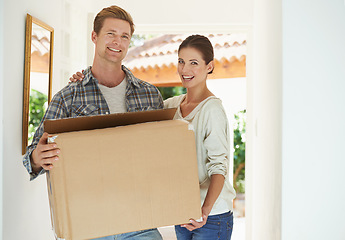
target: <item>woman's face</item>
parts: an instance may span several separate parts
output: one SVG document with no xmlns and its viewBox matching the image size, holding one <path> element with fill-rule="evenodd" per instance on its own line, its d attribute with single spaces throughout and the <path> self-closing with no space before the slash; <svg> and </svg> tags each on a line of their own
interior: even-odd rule
<svg viewBox="0 0 345 240">
<path fill-rule="evenodd" d="M 213 69 L 213 60 L 208 64 L 206 64 L 202 57 L 202 55 L 197 49 L 189 47 L 185 47 L 187 48 L 182 48 L 178 54 L 178 65 L 177 69 L 182 82 L 183 86 L 187 88 L 191 88 L 197 86 L 205 85 L 208 73 Z"/>
</svg>

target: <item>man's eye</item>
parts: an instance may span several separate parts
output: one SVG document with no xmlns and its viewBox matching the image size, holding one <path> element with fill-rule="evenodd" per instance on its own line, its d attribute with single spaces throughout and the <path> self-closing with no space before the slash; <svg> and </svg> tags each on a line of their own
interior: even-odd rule
<svg viewBox="0 0 345 240">
<path fill-rule="evenodd" d="M 180 64 L 183 64 L 185 62 L 182 60 L 178 60 L 179 65 Z"/>
<path fill-rule="evenodd" d="M 122 38 L 127 39 L 129 39 L 129 36 L 125 35 L 123 35 Z"/>
<path fill-rule="evenodd" d="M 192 65 L 198 65 L 198 62 L 191 62 Z"/>
</svg>

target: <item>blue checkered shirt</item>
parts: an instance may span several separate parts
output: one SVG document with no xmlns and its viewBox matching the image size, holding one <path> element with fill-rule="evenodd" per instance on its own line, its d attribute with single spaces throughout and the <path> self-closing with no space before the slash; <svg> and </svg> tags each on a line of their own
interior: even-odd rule
<svg viewBox="0 0 345 240">
<path fill-rule="evenodd" d="M 84 77 L 83 81 L 74 82 L 66 86 L 55 95 L 50 103 L 46 112 L 35 134 L 31 145 L 27 147 L 23 160 L 24 165 L 30 175 L 30 180 L 34 179 L 39 175 L 45 172 L 44 168 L 40 173 L 34 173 L 32 170 L 30 159 L 32 152 L 36 147 L 44 131 L 43 123 L 45 119 L 57 119 L 92 115 L 109 114 L 110 112 L 107 104 L 98 86 L 98 80 L 91 74 L 91 67 L 88 67 L 84 72 L 85 77 Z M 126 97 L 126 104 L 127 112 L 144 111 L 146 110 L 163 109 L 163 101 L 161 95 L 156 87 L 148 83 L 134 77 L 133 75 L 126 67 L 122 66 L 122 69 L 125 73 L 127 78 Z"/>
</svg>

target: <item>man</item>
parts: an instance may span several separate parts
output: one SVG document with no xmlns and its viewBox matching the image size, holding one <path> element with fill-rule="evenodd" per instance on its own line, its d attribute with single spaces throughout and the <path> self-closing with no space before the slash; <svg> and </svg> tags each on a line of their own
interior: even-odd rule
<svg viewBox="0 0 345 240">
<path fill-rule="evenodd" d="M 98 13 L 94 21 L 94 29 L 92 33 L 92 40 L 95 45 L 95 53 L 93 65 L 88 68 L 84 71 L 84 81 L 72 83 L 65 87 L 54 96 L 35 134 L 32 144 L 28 146 L 26 154 L 24 156 L 23 163 L 30 175 L 31 181 L 47 170 L 54 168 L 54 162 L 59 160 L 59 150 L 57 145 L 53 143 L 47 144 L 48 133 L 44 133 L 43 122 L 46 119 L 55 119 L 122 112 L 142 111 L 152 109 L 159 109 L 163 108 L 163 103 L 162 98 L 157 88 L 134 77 L 130 71 L 122 65 L 122 61 L 126 55 L 129 47 L 131 37 L 134 31 L 134 26 L 132 18 L 126 11 L 119 7 L 115 6 L 111 6 Z M 163 239 L 156 228 L 155 229 L 116 235 L 117 239 Z M 115 235 L 99 239 L 114 239 Z"/>
</svg>

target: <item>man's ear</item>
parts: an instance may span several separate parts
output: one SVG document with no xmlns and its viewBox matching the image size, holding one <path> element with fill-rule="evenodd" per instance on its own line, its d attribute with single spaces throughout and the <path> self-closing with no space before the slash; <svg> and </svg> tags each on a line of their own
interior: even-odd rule
<svg viewBox="0 0 345 240">
<path fill-rule="evenodd" d="M 92 31 L 91 38 L 92 42 L 96 44 L 97 38 L 97 33 L 94 31 Z"/>
</svg>

